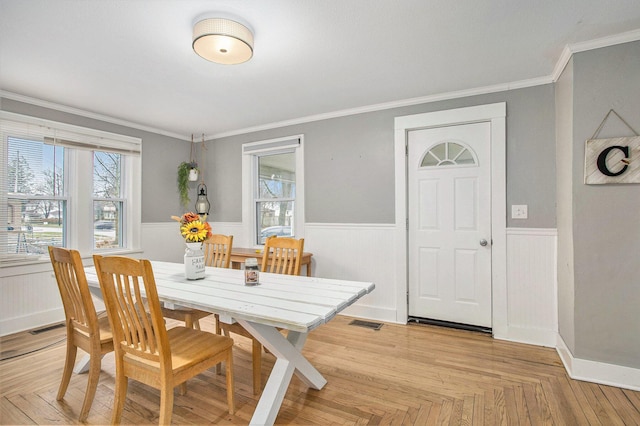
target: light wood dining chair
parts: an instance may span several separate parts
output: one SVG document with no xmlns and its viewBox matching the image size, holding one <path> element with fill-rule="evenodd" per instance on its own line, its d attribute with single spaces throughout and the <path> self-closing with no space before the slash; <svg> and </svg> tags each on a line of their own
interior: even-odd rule
<svg viewBox="0 0 640 426">
<path fill-rule="evenodd" d="M 117 256 L 106 257 L 94 255 L 95 266 L 114 336 L 116 361 L 115 397 L 111 423 L 119 423 L 125 403 L 129 377 L 160 390 L 160 405 L 159 424 L 171 424 L 174 388 L 189 379 L 222 362 L 226 364 L 227 401 L 230 415 L 234 413 L 233 342 L 231 338 L 181 326 L 166 330 L 152 268 L 150 261 Z"/>
<path fill-rule="evenodd" d="M 48 250 L 63 304 L 65 317 L 67 348 L 63 374 L 56 399 L 62 400 L 68 387 L 74 366 L 78 347 L 89 354 L 90 358 L 86 391 L 79 417 L 80 421 L 84 422 L 88 416 L 96 391 L 101 369 L 101 360 L 103 355 L 114 350 L 111 328 L 107 316 L 98 317 L 87 282 L 81 258 L 78 251 L 57 247 L 49 246 Z"/>
<path fill-rule="evenodd" d="M 274 236 L 266 238 L 261 267 L 262 272 L 266 272 L 291 275 L 300 275 L 301 263 L 304 245 L 304 239 L 285 238 Z"/>
<path fill-rule="evenodd" d="M 230 266 L 230 259 L 233 240 L 233 235 L 214 234 L 203 242 L 205 261 L 206 266 L 226 268 Z M 208 312 L 196 309 L 181 307 L 177 307 L 171 308 L 162 306 L 163 317 L 183 321 L 186 327 L 193 328 L 200 330 L 200 325 L 199 320 L 212 314 Z M 218 322 L 218 317 L 216 314 L 216 333 L 221 334 Z"/>
<path fill-rule="evenodd" d="M 204 246 L 205 264 L 208 266 L 224 268 L 230 268 L 231 254 L 233 243 L 233 235 L 214 234 L 206 240 L 205 239 L 203 246 Z"/>
</svg>

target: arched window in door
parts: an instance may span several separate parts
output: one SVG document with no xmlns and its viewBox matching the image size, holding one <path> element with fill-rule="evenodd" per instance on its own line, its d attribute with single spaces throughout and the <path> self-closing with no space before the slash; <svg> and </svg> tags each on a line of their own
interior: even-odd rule
<svg viewBox="0 0 640 426">
<path fill-rule="evenodd" d="M 463 145 L 461 143 L 449 141 L 438 144 L 434 146 L 428 151 L 426 152 L 421 161 L 420 167 L 458 166 L 473 166 L 477 165 L 476 155 L 470 148 Z"/>
</svg>

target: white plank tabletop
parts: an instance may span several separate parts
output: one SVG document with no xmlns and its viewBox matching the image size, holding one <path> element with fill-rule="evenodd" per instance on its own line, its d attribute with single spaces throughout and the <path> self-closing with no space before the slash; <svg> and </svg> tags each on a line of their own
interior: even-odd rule
<svg viewBox="0 0 640 426">
<path fill-rule="evenodd" d="M 151 261 L 159 297 L 161 301 L 198 309 L 230 317 L 301 332 L 307 332 L 329 321 L 338 313 L 375 288 L 374 283 L 264 273 L 260 273 L 260 286 L 244 286 L 244 272 L 240 270 L 208 267 L 203 280 L 186 280 L 183 263 Z M 99 287 L 94 267 L 86 267 L 85 271 L 90 286 Z"/>
</svg>

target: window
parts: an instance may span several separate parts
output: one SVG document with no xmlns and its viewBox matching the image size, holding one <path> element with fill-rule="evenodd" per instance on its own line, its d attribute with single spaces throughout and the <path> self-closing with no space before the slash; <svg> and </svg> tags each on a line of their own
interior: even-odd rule
<svg viewBox="0 0 640 426">
<path fill-rule="evenodd" d="M 455 142 L 444 142 L 432 147 L 424 156 L 421 162 L 421 167 L 449 166 L 460 165 L 475 165 L 476 161 L 473 152 L 468 148 Z"/>
<path fill-rule="evenodd" d="M 295 235 L 293 223 L 295 204 L 295 174 L 295 154 L 291 152 L 286 153 L 257 155 L 257 187 L 255 203 L 256 207 L 256 228 L 259 232 L 259 244 L 264 244 L 267 237 L 274 235 L 291 237 Z"/>
<path fill-rule="evenodd" d="M 267 237 L 274 235 L 301 238 L 303 234 L 304 208 L 303 197 L 303 161 L 302 136 L 296 136 L 252 143 L 243 145 L 243 193 L 247 195 L 243 203 L 243 220 L 254 245 L 263 245 Z"/>
<path fill-rule="evenodd" d="M 139 247 L 140 209 L 140 139 L 4 112 L 0 112 L 1 153 L 0 172 L 0 218 L 7 226 L 0 229 L 0 266 L 6 266 L 18 261 L 32 260 L 47 254 L 47 246 L 52 245 L 78 249 L 83 255 L 98 251 L 135 249 Z"/>
</svg>

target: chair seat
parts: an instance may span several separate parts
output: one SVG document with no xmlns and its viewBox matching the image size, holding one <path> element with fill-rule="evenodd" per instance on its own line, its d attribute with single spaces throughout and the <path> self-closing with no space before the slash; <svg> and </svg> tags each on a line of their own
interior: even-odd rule
<svg viewBox="0 0 640 426">
<path fill-rule="evenodd" d="M 172 351 L 172 361 L 174 370 L 180 370 L 186 367 L 190 364 L 202 361 L 210 357 L 214 354 L 222 352 L 233 347 L 233 339 L 228 337 L 200 331 L 185 327 L 177 327 L 168 330 L 168 335 Z M 193 338 L 198 335 L 198 340 Z"/>
<path fill-rule="evenodd" d="M 172 367 L 174 372 L 178 373 L 217 354 L 221 353 L 233 346 L 233 339 L 228 337 L 180 326 L 167 330 L 168 337 L 171 350 Z M 144 360 L 139 357 L 135 357 L 127 355 L 124 357 L 131 363 L 146 369 L 155 370 L 160 368 L 159 362 L 148 360 Z"/>
<path fill-rule="evenodd" d="M 192 320 L 195 321 L 203 318 L 212 314 L 211 312 L 201 311 L 201 310 L 183 307 L 177 307 L 173 309 L 161 306 L 163 317 L 171 318 L 176 320 L 185 321 L 188 315 L 190 315 Z"/>
<path fill-rule="evenodd" d="M 108 317 L 104 316 L 105 317 L 98 317 L 98 322 L 100 333 L 100 342 L 105 343 L 112 340 L 113 335 L 112 332 Z"/>
<path fill-rule="evenodd" d="M 100 336 L 100 344 L 102 345 L 111 344 L 111 350 L 113 350 L 112 341 L 113 336 L 108 318 L 108 317 L 97 317 Z M 90 334 L 78 328 L 74 328 L 74 332 L 82 336 L 83 338 L 88 339 Z"/>
</svg>

